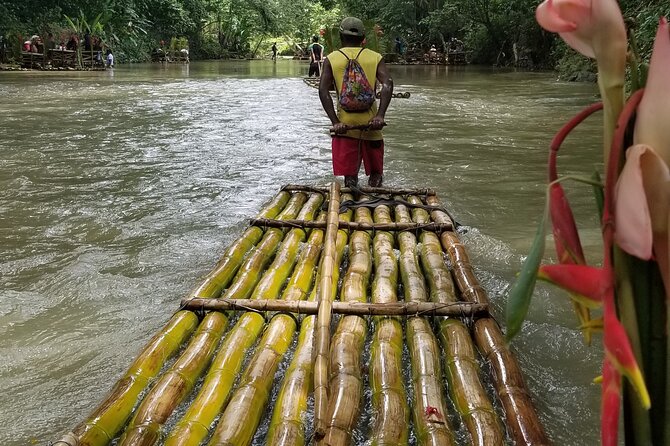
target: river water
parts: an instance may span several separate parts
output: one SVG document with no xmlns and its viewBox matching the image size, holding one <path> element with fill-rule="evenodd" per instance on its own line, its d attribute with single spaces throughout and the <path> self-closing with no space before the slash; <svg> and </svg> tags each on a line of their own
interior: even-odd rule
<svg viewBox="0 0 670 446">
<path fill-rule="evenodd" d="M 327 120 L 314 90 L 302 82 L 308 66 L 295 62 L 225 61 L 166 66 L 154 65 L 121 66 L 107 72 L 0 73 L 0 443 L 4 445 L 47 444 L 81 421 L 106 393 L 148 338 L 166 322 L 183 296 L 212 268 L 227 245 L 240 234 L 248 219 L 285 183 L 325 184 L 332 180 Z M 394 100 L 387 114 L 385 183 L 389 186 L 433 187 L 466 230 L 462 237 L 481 281 L 501 317 L 507 290 L 530 246 L 543 205 L 547 146 L 558 126 L 597 97 L 594 85 L 557 82 L 552 74 L 495 71 L 491 69 L 427 66 L 392 66 L 397 91 L 410 91 L 412 98 Z M 542 420 L 556 445 L 594 445 L 599 439 L 599 388 L 591 383 L 598 373 L 602 351 L 597 338 L 591 348 L 585 346 L 565 294 L 540 284 L 522 334 L 513 341 Z M 582 126 L 567 142 L 558 165 L 564 173 L 587 175 L 602 167 L 598 117 Z M 599 260 L 599 235 L 590 188 L 571 183 L 568 192 L 581 227 L 588 257 Z"/>
</svg>

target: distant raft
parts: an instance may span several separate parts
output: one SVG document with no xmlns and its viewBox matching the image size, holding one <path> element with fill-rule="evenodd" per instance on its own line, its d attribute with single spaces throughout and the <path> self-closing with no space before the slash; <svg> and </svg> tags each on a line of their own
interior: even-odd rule
<svg viewBox="0 0 670 446">
<path fill-rule="evenodd" d="M 309 86 L 315 88 L 319 88 L 320 78 L 306 77 L 302 80 Z M 392 94 L 392 98 L 401 99 L 407 99 L 411 97 L 411 92 L 395 92 Z M 380 91 L 376 91 L 376 97 L 378 98 L 382 97 Z M 331 87 L 331 94 L 334 94 L 334 87 Z"/>
<path fill-rule="evenodd" d="M 329 188 L 293 185 L 283 187 L 224 254 L 214 270 L 184 300 L 162 330 L 155 335 L 91 415 L 54 445 L 66 446 L 139 445 L 252 445 L 343 445 L 356 444 L 407 445 L 412 437 L 420 445 L 471 444 L 481 446 L 550 444 L 534 408 L 519 367 L 488 307 L 488 297 L 476 278 L 453 221 L 432 190 L 373 188 L 350 190 L 332 182 Z"/>
</svg>

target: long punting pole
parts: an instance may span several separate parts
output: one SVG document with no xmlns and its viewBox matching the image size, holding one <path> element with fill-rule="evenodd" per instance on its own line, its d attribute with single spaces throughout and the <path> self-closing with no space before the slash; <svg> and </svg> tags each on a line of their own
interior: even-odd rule
<svg viewBox="0 0 670 446">
<path fill-rule="evenodd" d="M 198 325 L 198 317 L 192 312 L 183 310 L 175 313 L 163 329 L 153 337 L 131 365 L 127 371 L 97 408 L 80 424 L 72 432 L 65 435 L 61 441 L 67 444 L 76 444 L 80 446 L 92 446 L 105 445 L 115 438 L 127 422 L 140 397 L 165 364 L 191 335 Z M 263 233 L 262 229 L 254 227 L 248 229 L 241 237 L 226 250 L 217 268 L 208 275 L 203 283 L 194 293 L 201 297 L 217 297 L 221 290 L 232 278 L 243 261 L 245 255 L 258 241 Z M 258 215 L 262 218 L 273 218 L 280 213 L 289 200 L 290 194 L 286 192 L 280 192 Z"/>
<path fill-rule="evenodd" d="M 455 318 L 441 318 L 436 321 L 445 357 L 446 378 L 454 406 L 469 431 L 472 446 L 501 446 L 505 444 L 504 432 L 483 384 L 480 380 L 480 371 L 475 347 L 468 328 L 462 321 Z M 423 232 L 420 237 L 421 244 L 419 255 L 428 286 L 431 300 L 435 303 L 454 303 L 458 301 L 454 284 L 449 270 L 446 265 L 439 238 L 435 233 Z M 416 207 L 412 212 L 413 218 L 419 224 L 430 220 L 428 211 Z M 414 196 L 407 199 L 414 204 L 419 204 L 422 200 Z"/>
<path fill-rule="evenodd" d="M 495 387 L 504 409 L 505 416 L 511 435 L 516 443 L 522 445 L 547 445 L 551 444 L 544 430 L 533 405 L 518 362 L 507 345 L 497 322 L 492 318 L 482 318 L 475 321 L 474 328 L 474 338 L 479 350 L 491 366 Z M 488 303 L 488 298 L 484 290 L 477 281 L 465 249 L 454 232 L 443 232 L 440 237 L 443 248 L 447 253 L 453 267 L 453 273 L 463 298 L 471 302 Z M 431 215 L 434 221 L 443 223 L 450 221 L 449 217 L 442 211 L 432 211 Z M 437 197 L 428 196 L 426 204 L 440 206 Z"/>
<path fill-rule="evenodd" d="M 433 223 L 429 222 L 421 224 L 412 222 L 372 223 L 373 222 L 350 222 L 340 221 L 338 224 L 339 229 L 345 229 L 357 231 L 388 231 L 392 232 L 401 231 L 424 231 L 441 232 L 447 230 L 453 230 L 453 225 L 450 223 Z M 265 228 L 269 227 L 280 228 L 313 228 L 324 229 L 328 226 L 326 222 L 295 220 L 285 220 L 285 221 L 269 219 L 251 219 L 249 225 Z"/>
<path fill-rule="evenodd" d="M 228 316 L 224 313 L 209 313 L 204 318 L 198 331 L 185 350 L 170 369 L 157 381 L 136 410 L 134 415 L 119 442 L 119 446 L 147 446 L 155 444 L 159 440 L 160 430 L 179 403 L 191 392 L 197 380 L 209 364 L 225 328 L 228 322 Z M 269 229 L 253 253 L 245 261 L 240 268 L 233 283 L 226 291 L 225 297 L 247 299 L 256 286 L 284 236 L 280 229 Z M 307 196 L 303 193 L 293 194 L 284 210 L 279 214 L 279 218 L 295 218 L 307 200 Z M 258 314 L 252 314 L 261 320 L 250 322 L 251 326 L 263 326 L 264 320 Z"/>
<path fill-rule="evenodd" d="M 330 391 L 327 420 L 327 430 L 324 439 L 315 443 L 331 446 L 346 445 L 351 442 L 352 431 L 358 419 L 363 388 L 363 380 L 360 361 L 369 325 L 364 317 L 353 315 L 341 317 L 331 343 L 331 356 Z M 349 265 L 343 280 L 340 295 L 341 302 L 335 302 L 333 312 L 336 313 L 335 304 L 367 304 L 368 296 L 368 286 L 372 272 L 371 235 L 364 231 L 355 231 L 351 236 L 349 247 Z M 370 210 L 366 208 L 357 208 L 355 212 L 355 221 L 372 222 Z"/>
<path fill-rule="evenodd" d="M 336 245 L 338 229 L 340 198 L 340 184 L 335 180 L 330 187 L 328 212 L 324 251 L 321 266 L 321 286 L 318 298 L 319 308 L 317 317 L 315 338 L 314 389 L 315 412 L 314 417 L 315 436 L 317 440 L 325 436 L 326 428 L 326 418 L 328 406 L 328 386 L 330 334 L 330 329 L 332 314 L 332 295 L 338 284 L 334 280 L 333 270 L 339 269 L 339 263 L 336 263 Z"/>
<path fill-rule="evenodd" d="M 414 301 L 406 302 L 373 303 L 352 301 L 342 302 L 334 301 L 332 305 L 332 314 L 338 314 L 364 316 L 447 316 L 465 318 L 479 317 L 488 315 L 488 305 L 468 302 L 418 302 Z M 182 308 L 194 311 L 251 311 L 264 312 L 273 311 L 312 315 L 319 312 L 319 302 L 303 301 L 268 300 L 228 299 L 196 299 L 182 300 Z"/>
<path fill-rule="evenodd" d="M 412 373 L 413 401 L 412 408 L 418 445 L 429 446 L 454 445 L 454 437 L 447 414 L 447 406 L 443 390 L 440 350 L 429 321 L 421 316 L 408 318 L 406 325 L 406 335 L 408 348 L 410 355 Z M 412 232 L 403 232 L 397 235 L 400 250 L 399 263 L 405 301 L 426 303 L 428 297 L 428 292 L 417 254 L 417 238 Z M 396 222 L 411 222 L 411 217 L 405 205 L 396 205 L 395 210 Z"/>
</svg>

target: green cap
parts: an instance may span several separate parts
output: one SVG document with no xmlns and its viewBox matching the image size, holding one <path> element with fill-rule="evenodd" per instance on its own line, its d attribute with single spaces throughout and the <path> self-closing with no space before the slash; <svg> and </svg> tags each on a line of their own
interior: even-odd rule
<svg viewBox="0 0 670 446">
<path fill-rule="evenodd" d="M 354 17 L 347 17 L 340 23 L 339 31 L 341 34 L 361 37 L 365 36 L 365 30 L 363 22 L 359 19 Z"/>
</svg>

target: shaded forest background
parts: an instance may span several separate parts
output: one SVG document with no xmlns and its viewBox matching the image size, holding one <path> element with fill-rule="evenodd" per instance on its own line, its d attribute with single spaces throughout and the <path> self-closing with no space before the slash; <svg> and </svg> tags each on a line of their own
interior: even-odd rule
<svg viewBox="0 0 670 446">
<path fill-rule="evenodd" d="M 281 53 L 291 55 L 305 48 L 312 36 L 334 27 L 346 15 L 355 15 L 376 26 L 375 44 L 381 52 L 394 52 L 394 39 L 399 36 L 409 51 L 422 52 L 433 44 L 442 49 L 453 36 L 464 42 L 471 62 L 481 64 L 512 65 L 521 61 L 526 68 L 554 68 L 569 76 L 594 71 L 591 62 L 571 51 L 554 35 L 541 30 L 535 21 L 534 11 L 540 0 L 208 0 L 0 0 L 0 32 L 5 46 L 11 49 L 19 48 L 22 41 L 34 34 L 44 36 L 51 32 L 58 38 L 73 32 L 83 33 L 87 30 L 103 39 L 104 43 L 116 53 L 117 62 L 147 61 L 151 52 L 160 42 L 182 37 L 188 39 L 192 59 L 204 59 L 238 57 L 268 57 L 272 43 L 276 41 Z M 632 28 L 643 56 L 649 53 L 660 15 L 670 15 L 670 2 L 663 0 L 621 0 L 622 9 Z"/>
</svg>

